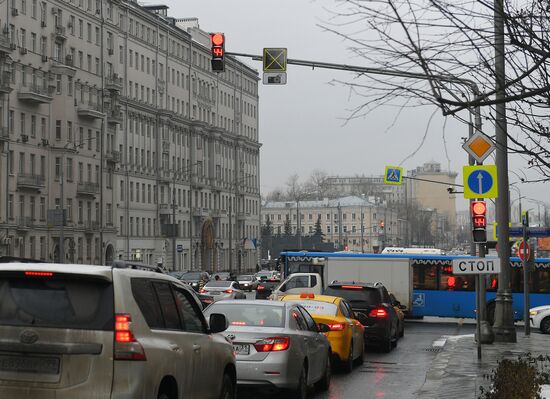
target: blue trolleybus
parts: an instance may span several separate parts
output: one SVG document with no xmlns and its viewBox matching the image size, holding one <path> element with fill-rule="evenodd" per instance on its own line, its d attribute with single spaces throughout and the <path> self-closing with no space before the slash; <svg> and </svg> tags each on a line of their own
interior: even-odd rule
<svg viewBox="0 0 550 399">
<path fill-rule="evenodd" d="M 413 287 L 411 316 L 415 317 L 430 316 L 468 318 L 475 318 L 475 276 L 453 275 L 452 270 L 452 260 L 458 258 L 468 259 L 468 256 L 425 255 L 405 254 L 401 255 L 393 254 L 366 254 L 315 252 L 281 252 L 282 270 L 284 278 L 295 272 L 311 272 L 320 273 L 319 266 L 307 260 L 323 257 L 330 262 L 330 258 L 353 257 L 359 262 L 363 259 L 379 259 L 381 264 L 397 259 L 408 258 L 410 266 L 413 270 L 412 277 L 412 288 Z M 550 258 L 535 259 L 535 268 L 530 274 L 530 306 L 533 307 L 550 304 Z M 511 286 L 513 293 L 513 301 L 514 317 L 517 321 L 523 318 L 523 268 L 519 258 L 511 258 L 510 264 L 511 272 Z M 498 285 L 498 275 L 490 275 L 486 277 L 487 297 L 487 314 L 490 322 L 494 316 L 495 298 Z"/>
</svg>

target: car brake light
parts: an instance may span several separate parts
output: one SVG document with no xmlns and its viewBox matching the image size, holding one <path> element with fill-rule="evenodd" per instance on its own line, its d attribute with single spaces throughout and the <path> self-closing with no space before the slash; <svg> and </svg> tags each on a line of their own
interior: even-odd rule
<svg viewBox="0 0 550 399">
<path fill-rule="evenodd" d="M 25 273 L 23 273 L 27 276 L 36 277 L 52 277 L 54 273 L 50 272 L 32 271 L 25 271 Z"/>
<path fill-rule="evenodd" d="M 206 289 L 202 288 L 200 288 L 199 291 L 199 293 L 204 293 L 208 292 Z"/>
<path fill-rule="evenodd" d="M 341 288 L 346 289 L 355 289 L 359 290 L 364 288 L 362 286 L 348 285 L 342 285 Z"/>
<path fill-rule="evenodd" d="M 388 316 L 388 315 L 387 311 L 383 308 L 378 308 L 371 310 L 369 313 L 369 317 L 382 318 L 384 318 Z"/>
<path fill-rule="evenodd" d="M 329 329 L 332 331 L 343 331 L 345 327 L 344 324 L 340 323 L 336 323 L 332 324 L 328 324 Z"/>
<path fill-rule="evenodd" d="M 138 361 L 146 360 L 145 352 L 141 344 L 136 339 L 131 330 L 131 316 L 127 314 L 116 314 L 115 319 L 114 330 L 115 334 L 114 357 L 115 360 L 140 360 Z"/>
<path fill-rule="evenodd" d="M 263 290 L 266 288 L 263 286 L 259 285 L 257 288 L 257 290 Z"/>
<path fill-rule="evenodd" d="M 233 291 L 232 289 L 228 289 L 223 291 L 225 293 L 226 293 L 230 294 L 234 292 Z"/>
<path fill-rule="evenodd" d="M 237 326 L 246 326 L 247 324 L 246 322 L 242 321 L 233 321 L 229 324 Z"/>
<path fill-rule="evenodd" d="M 300 298 L 305 298 L 314 299 L 315 297 L 314 293 L 301 293 L 300 296 Z"/>
<path fill-rule="evenodd" d="M 269 352 L 284 351 L 289 348 L 290 340 L 288 337 L 269 337 L 256 342 L 254 346 L 257 352 Z"/>
</svg>

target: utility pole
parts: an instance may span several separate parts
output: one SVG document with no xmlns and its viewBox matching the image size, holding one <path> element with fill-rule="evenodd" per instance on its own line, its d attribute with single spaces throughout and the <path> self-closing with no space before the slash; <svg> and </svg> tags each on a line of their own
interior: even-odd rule
<svg viewBox="0 0 550 399">
<path fill-rule="evenodd" d="M 529 285 L 529 257 L 528 253 L 529 231 L 529 215 L 528 211 L 524 211 L 526 212 L 521 214 L 521 218 L 523 229 L 523 257 L 522 262 L 523 272 L 524 282 L 523 280 L 524 302 L 524 321 L 525 335 L 528 336 L 530 335 L 530 317 L 529 312 L 530 308 Z"/>
<path fill-rule="evenodd" d="M 361 253 L 364 253 L 364 211 L 363 207 L 364 203 L 364 193 L 362 196 L 362 201 L 360 210 L 361 214 Z"/>
<path fill-rule="evenodd" d="M 342 248 L 343 246 L 343 242 L 342 223 L 342 219 L 341 206 L 339 201 L 337 208 L 338 210 L 338 225 L 339 229 L 338 234 L 339 244 Z"/>
<path fill-rule="evenodd" d="M 495 97 L 496 103 L 495 107 L 496 165 L 498 172 L 498 177 L 497 220 L 499 228 L 498 242 L 500 262 L 502 266 L 499 278 L 496 300 L 494 332 L 496 342 L 517 342 L 516 332 L 513 320 L 512 295 L 510 287 L 510 267 L 509 226 L 509 192 L 507 142 L 507 128 L 505 94 L 505 72 L 504 10 L 503 0 L 494 0 L 494 27 L 495 39 L 494 43 L 495 53 Z"/>
<path fill-rule="evenodd" d="M 65 258 L 64 239 L 65 241 L 64 232 L 65 219 L 64 204 L 64 161 L 63 163 L 64 157 L 64 153 L 62 153 L 60 159 L 60 200 L 61 220 L 61 224 L 59 234 L 59 257 L 58 261 L 62 264 L 65 263 Z"/>
<path fill-rule="evenodd" d="M 174 169 L 173 173 L 172 196 L 172 227 L 171 231 L 172 235 L 172 255 L 173 259 L 172 266 L 172 270 L 175 271 L 177 270 L 176 253 L 176 231 L 177 233 L 176 224 L 176 207 L 175 194 L 176 190 L 175 186 L 176 182 L 176 172 Z"/>
<path fill-rule="evenodd" d="M 232 201 L 233 203 L 232 197 L 232 193 L 230 190 L 229 205 L 229 211 L 228 209 L 229 215 L 229 273 L 231 273 L 233 269 L 232 243 L 233 240 L 232 235 L 232 226 L 233 228 L 232 219 Z"/>
<path fill-rule="evenodd" d="M 298 246 L 298 250 L 301 250 L 302 248 L 302 244 L 301 225 L 300 210 L 299 205 L 300 201 L 298 197 L 296 200 L 297 208 L 297 230 Z"/>
</svg>

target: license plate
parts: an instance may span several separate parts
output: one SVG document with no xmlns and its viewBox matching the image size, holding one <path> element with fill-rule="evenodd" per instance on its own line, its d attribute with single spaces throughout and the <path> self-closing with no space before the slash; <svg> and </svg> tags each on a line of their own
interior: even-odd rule
<svg viewBox="0 0 550 399">
<path fill-rule="evenodd" d="M 234 344 L 233 347 L 234 352 L 239 355 L 249 355 L 250 351 L 250 346 L 247 344 Z"/>
<path fill-rule="evenodd" d="M 60 361 L 59 358 L 45 357 L 15 356 L 0 355 L 0 371 L 33 373 L 40 374 L 59 374 L 59 365 Z"/>
</svg>

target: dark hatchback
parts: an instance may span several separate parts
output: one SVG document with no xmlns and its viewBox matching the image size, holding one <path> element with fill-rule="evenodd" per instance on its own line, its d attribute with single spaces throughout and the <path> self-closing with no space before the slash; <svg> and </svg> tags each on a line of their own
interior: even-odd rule
<svg viewBox="0 0 550 399">
<path fill-rule="evenodd" d="M 280 280 L 276 280 L 275 279 L 271 280 L 263 280 L 259 282 L 256 291 L 256 299 L 268 299 L 274 289 L 280 284 Z"/>
<path fill-rule="evenodd" d="M 342 297 L 350 303 L 357 318 L 365 328 L 364 332 L 365 344 L 368 345 L 375 344 L 384 352 L 390 352 L 397 344 L 399 333 L 399 318 L 394 308 L 391 304 L 390 296 L 386 288 L 380 283 L 339 282 L 330 284 L 323 294 L 328 295 Z"/>
<path fill-rule="evenodd" d="M 179 278 L 181 281 L 186 283 L 192 287 L 197 292 L 210 280 L 210 276 L 205 272 L 195 272 L 192 271 L 182 274 Z"/>
</svg>

